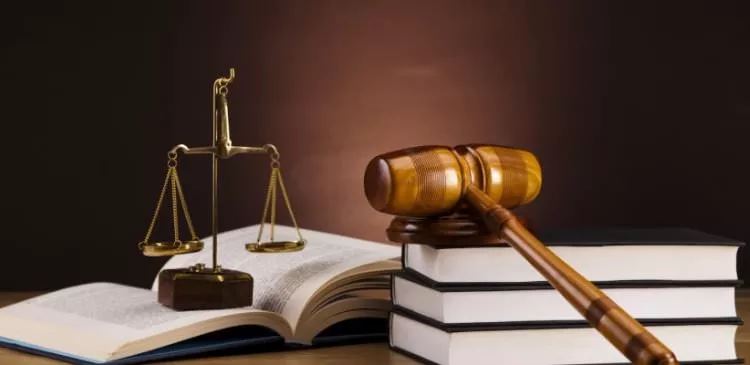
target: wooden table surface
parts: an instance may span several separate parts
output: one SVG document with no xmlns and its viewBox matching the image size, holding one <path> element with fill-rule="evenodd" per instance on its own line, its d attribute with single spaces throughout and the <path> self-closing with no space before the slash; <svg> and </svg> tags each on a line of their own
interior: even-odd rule
<svg viewBox="0 0 750 365">
<path fill-rule="evenodd" d="M 198 358 L 186 360 L 157 362 L 151 364 L 196 365 L 217 365 L 222 364 L 233 365 L 237 364 L 270 365 L 339 364 L 352 364 L 369 365 L 392 364 L 402 365 L 419 363 L 399 354 L 390 351 L 385 343 L 355 345 L 296 351 L 260 354 Z M 58 365 L 66 363 L 38 356 L 27 354 L 4 348 L 0 348 L 0 364 L 29 365 Z M 739 357 L 747 359 L 750 355 L 750 324 L 740 327 L 736 337 L 736 346 Z M 738 291 L 736 302 L 739 316 L 744 319 L 750 318 L 750 290 L 743 289 Z M 35 296 L 40 293 L 28 293 L 0 292 L 0 307 Z"/>
</svg>

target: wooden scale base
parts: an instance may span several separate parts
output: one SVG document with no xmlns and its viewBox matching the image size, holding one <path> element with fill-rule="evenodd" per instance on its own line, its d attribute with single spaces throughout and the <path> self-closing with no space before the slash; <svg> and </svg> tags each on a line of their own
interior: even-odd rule
<svg viewBox="0 0 750 365">
<path fill-rule="evenodd" d="M 238 271 L 218 268 L 218 270 L 207 268 L 202 264 L 198 264 L 188 268 L 162 270 L 159 275 L 159 283 L 158 300 L 161 304 L 176 310 L 222 309 L 251 306 L 253 298 L 253 279 L 250 274 Z"/>
</svg>

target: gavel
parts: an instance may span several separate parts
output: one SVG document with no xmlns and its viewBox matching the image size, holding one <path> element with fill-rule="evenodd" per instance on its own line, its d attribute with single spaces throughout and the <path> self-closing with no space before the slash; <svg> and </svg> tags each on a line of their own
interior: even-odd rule
<svg viewBox="0 0 750 365">
<path fill-rule="evenodd" d="M 551 251 L 524 227 L 509 209 L 530 203 L 539 195 L 542 180 L 541 168 L 535 156 L 528 151 L 504 146 L 475 144 L 458 146 L 454 148 L 443 146 L 421 146 L 386 153 L 375 157 L 367 165 L 364 178 L 365 195 L 373 208 L 387 214 L 415 217 L 433 217 L 467 211 L 480 216 L 489 230 L 518 251 L 576 310 L 632 363 L 640 365 L 670 365 L 679 363 L 673 352 L 599 289 Z"/>
</svg>

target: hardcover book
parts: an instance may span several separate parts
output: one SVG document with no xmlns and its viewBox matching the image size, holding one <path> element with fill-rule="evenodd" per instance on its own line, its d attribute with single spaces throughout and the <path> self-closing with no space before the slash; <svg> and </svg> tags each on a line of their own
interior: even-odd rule
<svg viewBox="0 0 750 365">
<path fill-rule="evenodd" d="M 392 299 L 394 304 L 445 324 L 537 322 L 550 323 L 564 323 L 577 320 L 581 321 L 585 318 L 570 305 L 560 293 L 547 283 L 487 283 L 478 285 L 473 283 L 457 284 L 438 283 L 406 271 L 393 276 L 392 289 Z M 632 316 L 641 319 L 662 319 L 736 317 L 735 290 L 741 283 L 740 281 L 635 281 L 594 282 L 601 290 Z"/>
<path fill-rule="evenodd" d="M 280 254 L 249 253 L 243 248 L 248 238 L 257 236 L 257 225 L 222 233 L 218 237 L 221 267 L 249 272 L 255 280 L 254 302 L 251 307 L 219 310 L 176 311 L 157 303 L 158 282 L 155 278 L 151 289 L 126 286 L 114 283 L 91 283 L 67 288 L 23 301 L 0 309 L 0 345 L 78 363 L 95 364 L 132 364 L 233 348 L 296 348 L 362 340 L 386 340 L 390 306 L 390 275 L 401 268 L 400 247 L 310 230 L 301 230 L 308 246 L 302 251 Z M 206 238 L 206 248 L 201 252 L 172 257 L 163 268 L 175 268 L 210 262 L 211 240 Z M 276 237 L 295 237 L 296 232 L 290 227 L 276 226 Z"/>
<path fill-rule="evenodd" d="M 628 360 L 594 328 L 514 249 L 506 244 L 474 246 L 428 245 L 411 243 L 404 245 L 402 256 L 404 271 L 393 276 L 392 289 L 394 309 L 390 318 L 390 348 L 426 363 L 445 365 L 460 364 L 518 364 L 541 365 L 627 364 Z M 736 270 L 737 251 L 745 243 L 694 230 L 681 228 L 549 230 L 537 233 L 537 237 L 555 253 L 592 282 L 674 351 L 681 364 L 741 364 L 735 352 L 734 340 L 737 329 L 742 323 L 735 309 L 735 288 L 740 285 Z"/>
<path fill-rule="evenodd" d="M 536 236 L 553 252 L 591 282 L 630 280 L 737 280 L 736 262 L 738 249 L 744 246 L 742 242 L 686 228 L 649 228 L 637 229 L 602 228 L 598 229 L 566 229 L 541 231 Z M 403 259 L 404 267 L 433 281 L 443 283 L 498 283 L 546 283 L 544 277 L 509 245 L 468 247 L 436 246 L 416 244 L 406 244 L 403 248 Z"/>
<path fill-rule="evenodd" d="M 396 306 L 391 316 L 390 333 L 390 345 L 392 349 L 425 363 L 445 365 L 460 364 L 484 365 L 505 364 L 550 365 L 562 364 L 569 365 L 624 365 L 630 362 L 596 330 L 585 321 L 569 321 L 565 323 L 543 323 L 444 324 L 400 307 Z M 734 336 L 737 329 L 742 323 L 737 317 L 716 318 L 650 319 L 640 321 L 643 325 L 673 351 L 682 365 L 710 364 L 742 364 L 735 351 Z"/>
</svg>

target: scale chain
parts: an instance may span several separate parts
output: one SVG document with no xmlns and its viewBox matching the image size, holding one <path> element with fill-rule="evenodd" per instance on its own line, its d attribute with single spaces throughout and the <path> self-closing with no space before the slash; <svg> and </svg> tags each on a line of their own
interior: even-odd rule
<svg viewBox="0 0 750 365">
<path fill-rule="evenodd" d="M 167 163 L 168 169 L 165 178 L 156 206 L 153 216 L 144 239 L 144 240 L 137 245 L 142 249 L 144 244 L 148 244 L 152 234 L 165 197 L 168 185 L 169 185 L 171 194 L 173 221 L 174 239 L 173 243 L 175 248 L 181 246 L 181 242 L 179 232 L 179 216 L 178 203 L 181 205 L 190 233 L 192 240 L 198 240 L 198 238 L 192 222 L 177 170 L 177 154 L 171 152 L 167 154 L 169 158 Z"/>
<path fill-rule="evenodd" d="M 269 183 L 267 192 L 263 211 L 257 241 L 258 244 L 260 244 L 267 215 L 270 203 L 273 195 L 272 190 L 274 190 L 276 182 L 276 176 L 275 171 L 276 169 L 272 167 L 272 170 L 269 179 Z"/>
<path fill-rule="evenodd" d="M 182 208 L 191 236 L 191 240 L 198 240 L 198 238 L 193 225 L 184 195 L 180 180 L 177 172 L 176 167 L 173 172 L 175 179 L 175 183 L 176 181 L 178 195 L 181 203 Z"/>
<path fill-rule="evenodd" d="M 275 181 L 271 191 L 272 196 L 271 199 L 272 204 L 271 205 L 271 225 L 270 240 L 274 242 L 275 232 L 276 217 L 277 187 L 275 182 L 278 180 L 278 167 L 273 168 L 274 179 Z"/>
<path fill-rule="evenodd" d="M 293 211 L 283 179 L 281 172 L 278 153 L 274 153 L 271 157 L 271 172 L 263 211 L 257 240 L 257 244 L 260 244 L 267 216 L 270 208 L 270 226 L 270 241 L 274 241 L 276 217 L 277 185 L 281 187 L 282 194 L 287 209 L 299 239 L 302 240 L 302 236 Z"/>
<path fill-rule="evenodd" d="M 159 211 L 163 202 L 164 197 L 166 193 L 166 190 L 171 178 L 172 171 L 171 158 L 168 164 L 168 168 L 162 188 L 156 206 L 153 216 L 144 239 L 140 244 L 139 242 L 139 247 L 148 242 L 155 226 Z"/>
<path fill-rule="evenodd" d="M 296 231 L 300 240 L 302 240 L 302 236 L 293 211 L 290 202 L 281 173 L 280 168 L 277 168 L 278 179 L 279 185 L 281 188 L 282 194 L 284 199 L 292 221 Z"/>
<path fill-rule="evenodd" d="M 175 181 L 176 176 L 175 171 L 175 167 L 170 167 L 172 179 L 171 180 L 171 187 L 172 209 L 173 218 L 174 240 L 174 246 L 179 246 L 180 242 L 179 233 L 179 225 L 177 201 L 177 187 Z"/>
</svg>

